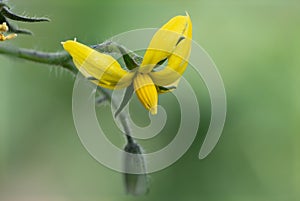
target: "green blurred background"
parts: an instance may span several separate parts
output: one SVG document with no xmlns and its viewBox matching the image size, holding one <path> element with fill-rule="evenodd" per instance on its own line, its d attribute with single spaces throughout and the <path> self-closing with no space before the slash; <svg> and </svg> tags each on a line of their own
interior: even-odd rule
<svg viewBox="0 0 300 201">
<path fill-rule="evenodd" d="M 0 200 L 44 200 L 48 201 L 113 200 L 153 200 L 258 201 L 275 200 L 295 201 L 300 199 L 300 139 L 299 135 L 300 101 L 299 89 L 300 83 L 300 0 L 202 0 L 134 1 L 58 0 L 45 1 L 31 0 L 21 1 L 13 0 L 9 2 L 14 12 L 52 18 L 50 23 L 27 24 L 19 23 L 19 27 L 31 29 L 35 33 L 34 37 L 20 36 L 12 41 L 5 42 L 11 45 L 48 51 L 63 50 L 59 42 L 76 37 L 86 44 L 94 44 L 103 41 L 116 34 L 133 29 L 160 26 L 170 18 L 188 11 L 192 18 L 194 31 L 193 38 L 205 48 L 217 65 L 225 83 L 228 103 L 227 119 L 223 134 L 217 146 L 211 154 L 202 161 L 197 158 L 199 150 L 209 123 L 210 107 L 208 93 L 203 83 L 194 86 L 199 99 L 202 119 L 198 136 L 189 150 L 180 160 L 168 168 L 150 175 L 151 187 L 148 196 L 134 197 L 125 195 L 123 184 L 122 175 L 101 165 L 90 156 L 80 142 L 73 123 L 71 106 L 74 77 L 69 73 L 58 68 L 11 58 L 0 55 L 1 72 L 0 79 Z M 177 128 L 178 118 L 172 118 L 160 136 L 148 142 L 141 142 L 147 151 L 151 151 L 163 146 L 171 140 Z M 160 96 L 160 102 L 170 112 L 176 115 L 178 106 L 171 95 Z M 108 136 L 121 147 L 124 142 L 120 132 L 113 128 Z M 145 125 L 149 122 L 144 111 L 134 119 L 141 125 Z M 100 114 L 109 114 L 109 106 L 99 108 Z M 192 76 L 192 71 L 188 70 L 184 76 Z M 111 121 L 109 116 L 105 121 Z M 171 100 L 175 104 L 168 104 Z"/>
</svg>

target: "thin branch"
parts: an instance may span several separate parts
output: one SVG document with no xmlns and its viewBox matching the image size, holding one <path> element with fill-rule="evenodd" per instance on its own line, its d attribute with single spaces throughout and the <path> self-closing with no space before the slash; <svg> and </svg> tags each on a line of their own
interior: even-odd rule
<svg viewBox="0 0 300 201">
<path fill-rule="evenodd" d="M 68 53 L 63 51 L 61 52 L 55 52 L 53 53 L 49 52 L 45 52 L 28 49 L 18 48 L 6 46 L 0 46 L 0 54 L 7 55 L 8 55 L 15 58 L 19 58 L 27 60 L 45 64 L 60 66 L 74 73 L 78 72 L 77 71 L 71 61 L 71 58 Z"/>
</svg>

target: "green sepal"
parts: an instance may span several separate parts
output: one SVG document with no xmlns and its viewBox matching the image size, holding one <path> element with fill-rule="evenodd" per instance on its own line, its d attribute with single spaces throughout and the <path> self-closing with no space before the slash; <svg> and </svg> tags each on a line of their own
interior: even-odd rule
<svg viewBox="0 0 300 201">
<path fill-rule="evenodd" d="M 115 118 L 119 115 L 122 110 L 124 109 L 129 102 L 134 92 L 134 88 L 132 83 L 131 85 L 127 87 L 125 93 L 124 98 L 123 98 L 121 103 L 119 107 L 116 111 L 114 117 L 115 115 Z"/>
<path fill-rule="evenodd" d="M 139 60 L 136 61 L 136 60 L 131 57 L 136 57 L 136 55 L 133 55 L 132 52 L 128 51 L 125 50 L 122 46 L 118 46 L 119 49 L 121 54 L 122 54 L 123 59 L 127 68 L 130 70 L 132 70 L 136 68 L 140 65 Z"/>
<path fill-rule="evenodd" d="M 165 93 L 170 92 L 176 89 L 176 86 L 171 86 L 167 87 L 161 86 L 156 86 L 158 94 L 159 93 Z"/>
<path fill-rule="evenodd" d="M 10 10 L 7 6 L 2 6 L 1 11 L 0 10 L 1 15 L 2 15 L 8 18 L 16 21 L 29 22 L 36 22 L 51 21 L 47 18 L 41 17 L 42 18 L 28 17 L 19 15 L 12 12 Z"/>
<path fill-rule="evenodd" d="M 92 48 L 102 53 L 110 54 L 111 53 L 119 53 L 121 54 L 125 64 L 127 70 L 132 70 L 138 67 L 141 63 L 143 59 L 142 57 L 135 53 L 127 49 L 123 46 L 114 42 L 110 41 L 107 41 L 101 44 L 91 46 L 91 48 Z"/>
</svg>

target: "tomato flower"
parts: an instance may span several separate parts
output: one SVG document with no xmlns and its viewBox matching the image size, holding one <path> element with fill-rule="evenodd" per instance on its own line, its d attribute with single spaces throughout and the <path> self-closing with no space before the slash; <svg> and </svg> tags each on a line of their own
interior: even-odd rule
<svg viewBox="0 0 300 201">
<path fill-rule="evenodd" d="M 102 87 L 110 89 L 122 89 L 133 85 L 136 94 L 143 106 L 153 114 L 157 114 L 158 95 L 175 89 L 181 76 L 184 72 L 188 64 L 188 59 L 191 51 L 192 25 L 189 15 L 184 16 L 175 16 L 159 29 L 154 35 L 144 55 L 141 65 L 132 70 L 124 70 L 118 62 L 112 56 L 101 53 L 87 46 L 75 41 L 69 40 L 62 43 L 65 50 L 72 56 L 74 64 L 85 77 L 90 78 L 91 81 Z M 158 67 L 164 63 L 166 63 L 163 69 L 158 70 Z"/>
</svg>

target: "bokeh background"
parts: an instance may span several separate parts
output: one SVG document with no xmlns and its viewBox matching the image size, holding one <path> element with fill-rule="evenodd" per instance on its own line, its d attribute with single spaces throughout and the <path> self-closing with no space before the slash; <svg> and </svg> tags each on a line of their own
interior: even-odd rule
<svg viewBox="0 0 300 201">
<path fill-rule="evenodd" d="M 36 34 L 32 37 L 20 36 L 16 40 L 4 42 L 11 45 L 47 51 L 63 50 L 59 42 L 76 37 L 85 44 L 94 44 L 103 41 L 116 34 L 133 29 L 160 26 L 170 18 L 188 11 L 193 20 L 194 40 L 201 44 L 214 60 L 224 80 L 227 94 L 228 108 L 227 119 L 223 134 L 217 146 L 211 154 L 202 161 L 197 158 L 199 150 L 209 123 L 210 113 L 210 101 L 204 83 L 194 82 L 194 88 L 200 101 L 201 117 L 200 129 L 196 139 L 186 154 L 171 167 L 150 175 L 150 191 L 147 196 L 133 197 L 125 194 L 122 175 L 101 165 L 91 157 L 81 144 L 76 132 L 72 118 L 71 101 L 74 78 L 71 74 L 59 68 L 7 57 L 0 54 L 0 121 L 0 200 L 7 201 L 43 200 L 48 201 L 113 200 L 152 200 L 261 201 L 295 201 L 300 199 L 300 139 L 299 135 L 300 101 L 299 89 L 300 83 L 300 2 L 296 0 L 199 0 L 107 1 L 87 0 L 83 1 L 63 0 L 40 1 L 36 0 L 10 0 L 9 4 L 15 12 L 52 18 L 50 23 L 25 24 L 19 23 L 21 27 L 30 29 Z M 148 152 L 162 147 L 174 137 L 179 120 L 178 105 L 171 95 L 160 96 L 160 102 L 173 117 L 167 124 L 161 135 L 153 140 L 140 142 Z M 148 125 L 147 114 L 138 103 L 132 110 L 137 114 L 134 118 L 139 125 Z M 112 127 L 107 136 L 119 146 L 123 147 L 124 141 L 119 131 Z M 111 118 L 108 106 L 103 106 L 98 111 L 102 117 L 108 115 L 102 121 L 109 123 Z M 189 69 L 185 74 L 187 78 L 193 74 Z"/>
</svg>

